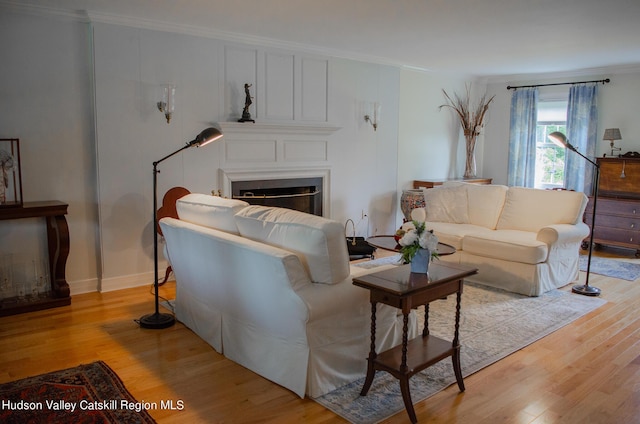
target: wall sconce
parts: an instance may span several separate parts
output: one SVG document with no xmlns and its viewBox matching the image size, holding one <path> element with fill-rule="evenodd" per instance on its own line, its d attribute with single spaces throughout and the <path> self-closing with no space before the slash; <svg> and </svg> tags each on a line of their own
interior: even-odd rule
<svg viewBox="0 0 640 424">
<path fill-rule="evenodd" d="M 611 152 L 611 156 L 613 156 L 615 151 L 619 152 L 622 149 L 614 146 L 614 141 L 617 140 L 621 140 L 621 134 L 619 128 L 608 128 L 610 129 L 606 129 L 604 133 L 603 140 L 607 140 L 610 141 Z"/>
<path fill-rule="evenodd" d="M 159 111 L 163 112 L 166 118 L 167 123 L 170 123 L 171 118 L 175 108 L 175 93 L 176 89 L 175 85 L 171 84 L 167 84 L 162 87 L 162 99 L 156 103 Z"/>
<path fill-rule="evenodd" d="M 377 130 L 378 122 L 380 116 L 380 112 L 381 106 L 379 102 L 367 102 L 364 107 L 365 111 L 364 120 L 372 125 L 375 132 Z"/>
</svg>

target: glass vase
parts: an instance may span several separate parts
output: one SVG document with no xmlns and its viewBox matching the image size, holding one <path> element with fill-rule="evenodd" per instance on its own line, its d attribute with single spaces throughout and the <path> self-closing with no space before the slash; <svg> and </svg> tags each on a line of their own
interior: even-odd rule
<svg viewBox="0 0 640 424">
<path fill-rule="evenodd" d="M 465 171 L 463 176 L 465 179 L 470 178 L 476 178 L 475 144 L 476 145 L 477 134 L 469 133 L 465 132 L 466 146 L 466 152 Z"/>
</svg>

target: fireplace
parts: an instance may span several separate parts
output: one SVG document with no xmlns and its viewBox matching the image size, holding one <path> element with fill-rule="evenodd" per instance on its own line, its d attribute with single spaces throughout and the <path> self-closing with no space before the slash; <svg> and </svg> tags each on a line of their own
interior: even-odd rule
<svg viewBox="0 0 640 424">
<path fill-rule="evenodd" d="M 311 177 L 309 178 L 295 178 L 261 179 L 241 181 L 235 181 L 231 183 L 231 193 L 233 198 L 242 200 L 254 205 L 272 206 L 292 209 L 320 216 L 323 215 L 323 177 Z"/>
</svg>

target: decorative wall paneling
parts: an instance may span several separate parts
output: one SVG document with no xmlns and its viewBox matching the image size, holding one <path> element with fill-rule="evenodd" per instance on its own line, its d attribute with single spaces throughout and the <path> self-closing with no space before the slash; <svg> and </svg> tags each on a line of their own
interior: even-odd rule
<svg viewBox="0 0 640 424">
<path fill-rule="evenodd" d="M 224 68 L 222 85 L 224 96 L 222 109 L 226 121 L 236 121 L 241 117 L 245 102 L 244 84 L 251 84 L 250 93 L 253 98 L 249 110 L 254 120 L 266 122 L 328 122 L 329 90 L 330 86 L 329 59 L 322 57 L 313 57 L 280 50 L 253 48 L 239 45 L 227 44 L 224 48 L 224 57 L 222 61 Z"/>
</svg>

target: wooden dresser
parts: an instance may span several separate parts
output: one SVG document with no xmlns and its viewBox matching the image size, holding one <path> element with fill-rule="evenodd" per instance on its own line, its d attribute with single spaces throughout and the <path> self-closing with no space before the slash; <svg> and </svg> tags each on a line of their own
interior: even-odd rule
<svg viewBox="0 0 640 424">
<path fill-rule="evenodd" d="M 640 256 L 640 158 L 606 157 L 604 158 L 595 158 L 600 167 L 600 181 L 595 222 L 594 241 L 596 245 L 607 245 L 636 249 L 636 256 Z M 585 214 L 585 223 L 591 227 L 593 212 L 593 198 L 590 198 Z M 588 243 L 582 246 L 588 248 Z"/>
</svg>

